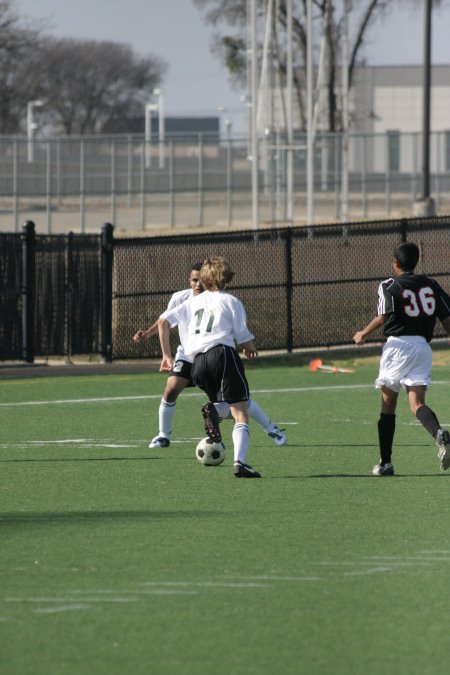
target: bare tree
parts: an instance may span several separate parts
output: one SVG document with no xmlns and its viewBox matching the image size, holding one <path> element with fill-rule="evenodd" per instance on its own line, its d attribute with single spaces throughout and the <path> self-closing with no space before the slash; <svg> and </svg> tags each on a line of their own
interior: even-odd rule
<svg viewBox="0 0 450 675">
<path fill-rule="evenodd" d="M 246 33 L 248 0 L 193 0 L 194 4 L 203 12 L 206 22 L 216 29 L 213 39 L 213 49 L 220 54 L 235 82 L 242 83 L 246 77 Z M 327 54 L 326 81 L 328 103 L 327 108 L 328 118 L 327 123 L 328 131 L 335 131 L 341 129 L 341 113 L 338 105 L 341 61 L 340 57 L 343 25 L 342 3 L 337 0 L 313 0 L 314 16 L 315 25 L 320 25 L 324 36 Z M 364 63 L 364 45 L 375 19 L 395 6 L 402 0 L 354 0 L 351 2 L 352 32 L 350 37 L 349 84 L 351 88 L 356 67 Z M 294 81 L 302 128 L 306 126 L 304 95 L 306 78 L 307 46 L 306 16 L 307 10 L 307 0 L 293 0 Z M 286 0 L 278 0 L 276 4 L 278 11 L 277 20 L 282 29 L 276 32 L 280 38 L 276 48 L 276 64 L 282 81 L 286 73 L 286 44 L 283 38 L 287 17 Z M 257 0 L 257 6 L 260 17 L 264 15 L 267 4 L 267 0 Z M 233 34 L 223 34 L 217 30 L 220 25 L 233 29 Z M 419 6 L 417 0 L 403 0 L 403 5 Z M 434 0 L 437 7 L 439 0 Z"/>
<path fill-rule="evenodd" d="M 108 122 L 130 116 L 142 115 L 144 102 L 148 100 L 149 93 L 160 83 L 166 69 L 166 64 L 155 56 L 138 57 L 129 46 L 111 42 L 101 42 L 70 39 L 57 39 L 44 33 L 45 22 L 30 22 L 15 11 L 15 0 L 0 0 L 0 133 L 21 133 L 26 130 L 27 102 L 40 98 L 45 102 L 39 117 L 45 125 L 57 131 L 62 130 L 68 134 L 100 133 Z"/>
<path fill-rule="evenodd" d="M 142 113 L 144 102 L 148 100 L 149 93 L 160 83 L 166 67 L 164 63 L 156 57 L 138 58 L 129 46 L 111 42 L 83 41 L 85 40 L 48 38 L 43 42 L 40 52 L 40 64 L 42 96 L 45 100 L 45 109 L 50 113 L 53 124 L 63 129 L 66 134 L 84 134 L 101 132 L 107 123 L 117 119 Z"/>
<path fill-rule="evenodd" d="M 39 96 L 39 84 L 29 66 L 34 58 L 39 41 L 40 33 L 38 28 L 27 27 L 14 10 L 11 0 L 0 0 L 0 133 L 17 133 L 23 130 L 23 124 L 26 118 L 27 102 Z"/>
</svg>

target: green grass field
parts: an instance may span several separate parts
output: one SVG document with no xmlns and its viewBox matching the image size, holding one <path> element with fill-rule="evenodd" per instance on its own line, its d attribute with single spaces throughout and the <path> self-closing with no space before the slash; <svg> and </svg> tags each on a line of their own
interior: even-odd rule
<svg viewBox="0 0 450 675">
<path fill-rule="evenodd" d="M 288 446 L 278 448 L 254 425 L 248 461 L 263 474 L 263 480 L 236 480 L 232 473 L 231 422 L 223 422 L 223 438 L 229 449 L 225 463 L 219 467 L 202 467 L 193 456 L 197 440 L 204 435 L 199 407 L 205 399 L 198 390 L 188 390 L 179 398 L 171 448 L 151 451 L 147 442 L 157 431 L 157 411 L 166 376 L 159 373 L 0 380 L 1 512 L 0 674 L 5 675 L 354 675 L 448 674 L 450 596 L 447 583 L 450 555 L 449 499 L 450 475 L 440 472 L 434 442 L 410 414 L 403 394 L 398 409 L 394 462 L 397 475 L 392 478 L 373 478 L 370 471 L 378 458 L 377 429 L 379 394 L 372 387 L 378 360 L 358 361 L 354 374 L 311 373 L 307 367 L 248 364 L 247 371 L 253 397 L 288 434 Z M 443 425 L 450 426 L 450 369 L 437 365 L 427 401 L 435 409 Z"/>
</svg>

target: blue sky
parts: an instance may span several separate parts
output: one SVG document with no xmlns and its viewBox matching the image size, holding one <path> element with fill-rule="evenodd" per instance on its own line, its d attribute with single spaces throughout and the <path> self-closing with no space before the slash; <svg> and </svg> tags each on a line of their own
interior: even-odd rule
<svg viewBox="0 0 450 675">
<path fill-rule="evenodd" d="M 245 92 L 234 90 L 230 85 L 226 70 L 209 50 L 213 29 L 204 25 L 201 13 L 191 0 L 58 0 L 15 0 L 14 5 L 19 15 L 43 19 L 47 22 L 46 31 L 57 36 L 116 41 L 131 45 L 137 53 L 143 55 L 153 54 L 167 61 L 169 69 L 163 85 L 166 113 L 178 115 L 216 115 L 220 107 L 226 108 L 222 115 L 232 120 L 234 131 L 245 131 L 245 105 L 240 99 Z M 388 14 L 388 18 L 377 23 L 370 31 L 370 41 L 365 52 L 369 65 L 418 64 L 422 63 L 423 41 L 423 0 L 418 3 L 419 9 L 412 10 L 413 2 L 395 0 L 396 9 Z M 450 49 L 448 45 L 448 28 L 450 24 L 450 0 L 445 0 L 443 8 L 434 10 L 433 25 L 433 63 L 450 63 Z"/>
</svg>

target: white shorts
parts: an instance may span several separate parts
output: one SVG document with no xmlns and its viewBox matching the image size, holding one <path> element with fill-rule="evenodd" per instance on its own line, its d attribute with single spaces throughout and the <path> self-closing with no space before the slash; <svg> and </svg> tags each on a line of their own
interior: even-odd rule
<svg viewBox="0 0 450 675">
<path fill-rule="evenodd" d="M 402 386 L 428 386 L 431 379 L 432 353 L 431 348 L 423 336 L 402 336 L 400 337 L 389 337 L 383 348 L 378 377 L 375 382 L 375 386 L 380 389 L 383 385 L 393 391 L 399 392 Z"/>
</svg>

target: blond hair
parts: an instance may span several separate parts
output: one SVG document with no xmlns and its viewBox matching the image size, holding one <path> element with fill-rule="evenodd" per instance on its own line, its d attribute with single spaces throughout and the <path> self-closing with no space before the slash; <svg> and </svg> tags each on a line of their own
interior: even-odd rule
<svg viewBox="0 0 450 675">
<path fill-rule="evenodd" d="M 234 276 L 234 272 L 226 259 L 221 256 L 215 256 L 205 260 L 200 271 L 200 280 L 205 289 L 211 291 L 219 291 L 223 289 L 227 283 L 231 282 Z"/>
</svg>

